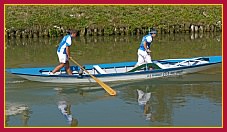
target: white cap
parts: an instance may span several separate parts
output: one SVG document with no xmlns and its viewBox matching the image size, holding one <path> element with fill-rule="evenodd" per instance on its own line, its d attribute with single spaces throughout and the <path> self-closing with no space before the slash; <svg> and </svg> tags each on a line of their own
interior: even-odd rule
<svg viewBox="0 0 227 132">
<path fill-rule="evenodd" d="M 157 31 L 155 30 L 153 30 L 148 33 L 152 34 L 157 34 Z"/>
</svg>

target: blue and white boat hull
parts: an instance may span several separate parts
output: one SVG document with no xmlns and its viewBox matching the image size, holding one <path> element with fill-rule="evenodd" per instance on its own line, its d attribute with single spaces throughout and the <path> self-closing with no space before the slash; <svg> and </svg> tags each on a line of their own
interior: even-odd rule
<svg viewBox="0 0 227 132">
<path fill-rule="evenodd" d="M 222 56 L 209 56 L 207 57 L 188 58 L 184 59 L 174 59 L 160 60 L 154 61 L 155 66 L 161 66 L 156 69 L 150 70 L 146 67 L 139 69 L 140 70 L 133 71 L 135 63 L 137 62 L 125 62 L 119 63 L 105 64 L 85 65 L 86 70 L 97 78 L 104 82 L 122 81 L 133 80 L 140 80 L 157 78 L 166 77 L 176 76 L 203 71 L 221 64 L 222 62 Z M 16 68 L 6 69 L 7 72 L 14 74 L 26 79 L 33 81 L 43 82 L 58 83 L 85 83 L 96 82 L 89 75 L 84 73 L 82 76 L 78 74 L 79 66 L 72 66 L 73 75 L 67 75 L 63 69 L 55 75 L 51 75 L 47 74 L 55 67 L 30 68 Z M 128 72 L 132 70 L 133 72 Z"/>
</svg>

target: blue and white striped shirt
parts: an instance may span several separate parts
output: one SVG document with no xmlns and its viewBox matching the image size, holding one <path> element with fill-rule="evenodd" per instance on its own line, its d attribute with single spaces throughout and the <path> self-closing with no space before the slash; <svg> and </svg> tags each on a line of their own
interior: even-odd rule
<svg viewBox="0 0 227 132">
<path fill-rule="evenodd" d="M 68 35 L 64 36 L 64 37 L 60 43 L 58 47 L 57 52 L 61 53 L 66 54 L 66 48 L 67 46 L 71 46 L 72 42 L 72 39 L 70 35 Z"/>
<path fill-rule="evenodd" d="M 145 51 L 144 44 L 144 43 L 146 40 L 147 48 L 150 49 L 150 46 L 153 39 L 151 35 L 152 34 L 147 34 L 149 35 L 144 36 L 142 39 L 139 49 Z"/>
</svg>

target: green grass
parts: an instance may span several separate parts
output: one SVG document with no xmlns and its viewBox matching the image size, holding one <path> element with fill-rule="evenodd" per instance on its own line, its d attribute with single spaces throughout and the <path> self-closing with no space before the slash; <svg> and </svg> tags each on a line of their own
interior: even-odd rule
<svg viewBox="0 0 227 132">
<path fill-rule="evenodd" d="M 55 26 L 62 27 L 65 29 L 73 28 L 76 29 L 82 29 L 88 27 L 95 27 L 99 28 L 112 29 L 112 27 L 130 27 L 130 29 L 145 27 L 162 27 L 168 24 L 170 25 L 179 24 L 215 24 L 219 21 L 222 21 L 222 5 L 134 5 L 70 5 L 9 5 L 5 5 L 5 26 L 7 30 L 12 28 L 17 29 L 40 28 L 49 29 Z"/>
</svg>

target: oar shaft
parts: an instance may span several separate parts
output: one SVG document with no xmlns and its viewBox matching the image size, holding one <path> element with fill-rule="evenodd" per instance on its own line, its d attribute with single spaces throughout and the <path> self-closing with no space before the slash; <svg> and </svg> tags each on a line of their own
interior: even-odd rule
<svg viewBox="0 0 227 132">
<path fill-rule="evenodd" d="M 71 57 L 70 60 L 72 61 L 77 65 L 84 71 L 88 74 L 102 87 L 111 95 L 114 96 L 116 95 L 116 91 L 114 90 L 106 84 L 104 83 L 100 80 L 94 76 L 92 75 L 78 63 Z"/>
</svg>

